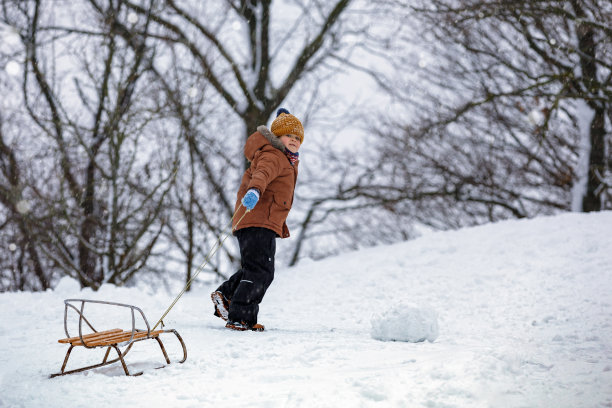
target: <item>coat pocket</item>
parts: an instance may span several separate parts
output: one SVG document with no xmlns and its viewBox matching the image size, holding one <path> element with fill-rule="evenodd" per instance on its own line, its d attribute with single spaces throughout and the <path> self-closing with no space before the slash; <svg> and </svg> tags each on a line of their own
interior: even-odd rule
<svg viewBox="0 0 612 408">
<path fill-rule="evenodd" d="M 271 221 L 276 224 L 281 225 L 285 222 L 291 208 L 290 199 L 286 195 L 278 194 L 274 194 L 270 214 Z"/>
</svg>

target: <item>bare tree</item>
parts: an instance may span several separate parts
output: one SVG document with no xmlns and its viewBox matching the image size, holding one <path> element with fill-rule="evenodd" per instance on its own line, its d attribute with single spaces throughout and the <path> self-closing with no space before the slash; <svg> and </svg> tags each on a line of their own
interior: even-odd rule
<svg viewBox="0 0 612 408">
<path fill-rule="evenodd" d="M 227 1 L 204 7 L 197 2 L 180 3 L 168 0 L 150 9 L 137 2 L 129 3 L 129 7 L 141 16 L 150 15 L 155 27 L 153 36 L 163 42 L 175 57 L 172 71 L 160 72 L 160 77 L 172 77 L 174 83 L 168 85 L 175 112 L 181 124 L 181 135 L 188 141 L 190 162 L 196 160 L 197 166 L 190 165 L 191 174 L 182 189 L 190 192 L 181 205 L 182 221 L 170 228 L 173 240 L 188 260 L 188 277 L 194 255 L 194 227 L 205 230 L 207 248 L 221 234 L 233 212 L 235 190 L 245 162 L 240 160 L 243 140 L 260 125 L 267 123 L 273 112 L 287 99 L 293 102 L 305 123 L 332 102 L 319 100 L 320 85 L 342 69 L 355 69 L 360 66 L 350 61 L 351 52 L 357 47 L 375 44 L 377 40 L 368 33 L 367 13 L 375 8 L 366 2 L 337 1 L 330 3 L 310 2 Z M 314 225 L 326 222 L 327 217 L 312 216 L 312 209 L 330 208 L 332 212 L 342 212 L 340 208 L 333 209 L 334 204 L 343 203 L 344 199 L 337 199 L 334 186 L 327 186 L 326 192 L 299 194 L 300 202 L 292 214 L 300 214 L 299 225 L 289 261 L 294 264 L 303 252 L 303 241 L 317 236 L 305 233 Z M 206 87 L 208 106 L 215 106 L 215 110 L 192 107 L 179 95 L 195 85 L 202 87 L 204 83 L 210 84 Z M 202 109 L 213 119 L 208 122 L 218 126 L 201 126 Z M 236 260 L 235 248 L 223 250 L 230 263 Z M 220 274 L 222 263 L 215 263 L 210 270 Z M 337 162 L 330 171 L 335 171 L 340 164 L 346 169 L 351 163 Z M 198 173 L 203 175 L 202 185 L 193 185 Z M 302 184 L 314 185 L 313 180 L 300 176 Z M 323 177 L 331 184 L 339 181 L 327 174 Z"/>
<path fill-rule="evenodd" d="M 317 3 L 302 5 L 298 2 L 288 5 L 291 13 L 301 13 L 300 17 L 288 19 L 293 26 L 282 26 L 273 33 L 272 0 L 247 0 L 218 2 L 214 7 L 202 7 L 196 2 L 180 5 L 173 0 L 167 0 L 153 11 L 136 3 L 128 3 L 131 8 L 142 15 L 150 14 L 152 20 L 161 29 L 155 36 L 168 43 L 183 47 L 188 51 L 193 62 L 192 67 L 210 83 L 226 106 L 234 112 L 236 120 L 244 122 L 243 138 L 247 137 L 259 125 L 264 124 L 300 80 L 335 51 L 338 20 L 350 5 L 350 0 L 341 0 L 325 6 Z M 293 32 L 297 30 L 307 30 L 298 38 L 306 38 L 302 43 Z"/>
<path fill-rule="evenodd" d="M 125 17 L 125 9 L 122 1 L 101 2 L 94 11 L 105 17 L 86 27 L 54 22 L 53 2 L 38 0 L 17 3 L 3 2 L 3 22 L 19 29 L 23 41 L 25 65 L 22 86 L 30 134 L 20 142 L 33 148 L 42 147 L 52 154 L 23 185 L 32 190 L 33 201 L 43 216 L 31 224 L 34 235 L 21 237 L 44 254 L 48 269 L 43 273 L 49 278 L 57 272 L 75 277 L 82 285 L 96 289 L 104 282 L 123 284 L 144 267 L 163 228 L 162 211 L 165 198 L 174 180 L 176 158 L 166 155 L 158 160 L 167 162 L 168 166 L 149 166 L 150 158 L 159 158 L 159 152 L 149 144 L 160 134 L 155 115 L 147 101 L 153 100 L 155 91 L 145 82 L 151 71 L 151 58 L 154 52 L 147 41 L 147 27 L 150 21 L 145 19 L 138 28 L 139 34 L 129 37 L 130 47 L 117 32 L 118 20 Z M 81 4 L 72 4 L 76 12 L 96 16 Z M 177 151 L 170 142 L 167 152 Z M 23 168 L 24 163 L 18 163 L 17 168 Z"/>
<path fill-rule="evenodd" d="M 573 208 L 589 211 L 610 208 L 610 118 L 612 94 L 612 66 L 608 57 L 612 51 L 609 26 L 612 10 L 606 1 L 516 1 L 510 2 L 469 0 L 453 1 L 437 0 L 424 2 L 403 2 L 414 14 L 414 30 L 399 38 L 409 51 L 395 61 L 402 67 L 402 79 L 396 83 L 395 97 L 407 105 L 402 114 L 409 119 L 389 116 L 385 127 L 374 130 L 384 141 L 379 162 L 385 161 L 385 178 L 355 186 L 362 197 L 387 202 L 393 209 L 434 227 L 451 227 L 510 217 L 526 217 Z M 581 170 L 581 160 L 588 164 Z M 580 191 L 583 180 L 586 187 Z"/>
<path fill-rule="evenodd" d="M 30 150 L 44 158 L 32 173 L 22 179 L 40 216 L 36 224 L 36 242 L 44 256 L 47 275 L 70 274 L 87 286 L 97 287 L 103 282 L 123 283 L 143 268 L 161 273 L 170 261 L 186 265 L 188 281 L 194 267 L 226 228 L 233 212 L 234 194 L 245 165 L 241 152 L 244 140 L 258 125 L 267 123 L 275 110 L 286 100 L 306 124 L 321 111 L 334 105 L 334 100 L 321 98 L 321 84 L 328 84 L 339 70 L 363 69 L 350 58 L 356 49 L 374 47 L 380 39 L 368 32 L 369 22 L 364 18 L 377 9 L 370 2 L 342 0 L 331 2 L 220 1 L 215 3 L 161 1 L 85 0 L 63 4 L 45 0 L 17 2 L 2 0 L 3 22 L 19 31 L 23 47 L 18 56 L 25 64 L 22 87 L 28 136 L 19 147 L 31 140 L 42 141 Z M 295 263 L 309 238 L 318 243 L 321 232 L 307 233 L 314 225 L 334 232 L 340 218 L 327 228 L 324 223 L 354 207 L 329 184 L 343 182 L 341 177 L 322 176 L 306 171 L 307 186 L 328 182 L 323 192 L 308 188 L 298 194 L 303 200 L 292 214 L 294 220 L 303 215 L 292 256 Z M 236 261 L 236 248 L 228 244 L 207 267 L 217 275 Z M 327 168 L 331 174 L 347 174 L 350 163 L 336 161 L 332 153 Z M 152 255 L 160 261 L 146 266 Z M 341 229 L 349 237 L 352 226 Z M 6 207 L 7 220 L 15 218 Z"/>
</svg>

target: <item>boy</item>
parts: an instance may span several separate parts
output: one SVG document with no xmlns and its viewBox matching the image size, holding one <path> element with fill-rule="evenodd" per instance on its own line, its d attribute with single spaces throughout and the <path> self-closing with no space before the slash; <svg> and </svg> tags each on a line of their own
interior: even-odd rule
<svg viewBox="0 0 612 408">
<path fill-rule="evenodd" d="M 285 222 L 291 208 L 298 171 L 299 150 L 304 137 L 304 130 L 300 121 L 285 109 L 281 108 L 277 112 L 277 116 L 269 130 L 264 126 L 260 126 L 247 140 L 244 149 L 245 157 L 250 161 L 250 166 L 244 173 L 237 197 L 233 229 L 239 243 L 241 259 L 241 269 L 224 282 L 211 296 L 215 309 L 215 315 L 227 321 L 226 327 L 233 330 L 246 331 L 244 330 L 263 331 L 265 326 L 257 323 L 259 305 L 274 276 L 274 259 L 276 247 L 275 238 L 289 238 L 289 231 Z"/>
</svg>

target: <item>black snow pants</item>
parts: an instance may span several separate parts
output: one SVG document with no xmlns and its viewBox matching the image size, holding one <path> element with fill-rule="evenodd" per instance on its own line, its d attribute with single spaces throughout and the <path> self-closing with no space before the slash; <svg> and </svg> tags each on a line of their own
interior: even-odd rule
<svg viewBox="0 0 612 408">
<path fill-rule="evenodd" d="M 276 233 L 269 229 L 257 227 L 250 227 L 235 231 L 239 243 L 241 259 L 241 268 L 217 289 L 231 302 L 228 319 L 235 322 L 243 322 L 251 326 L 257 323 L 257 317 L 260 304 L 274 277 L 274 262 L 276 247 Z"/>
</svg>

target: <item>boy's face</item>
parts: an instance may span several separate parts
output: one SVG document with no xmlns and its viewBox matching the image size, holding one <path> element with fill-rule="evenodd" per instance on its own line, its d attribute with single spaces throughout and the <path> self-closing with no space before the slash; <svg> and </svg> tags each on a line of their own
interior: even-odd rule
<svg viewBox="0 0 612 408">
<path fill-rule="evenodd" d="M 295 135 L 288 134 L 286 135 L 280 136 L 280 139 L 283 144 L 287 149 L 293 153 L 297 153 L 301 145 L 300 139 L 299 137 Z"/>
</svg>

